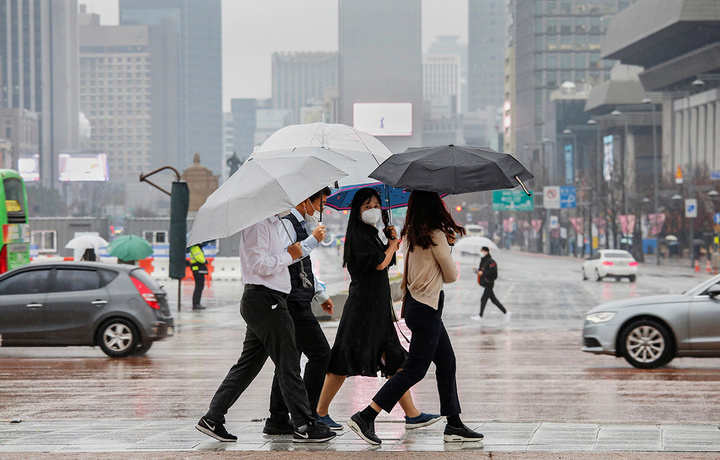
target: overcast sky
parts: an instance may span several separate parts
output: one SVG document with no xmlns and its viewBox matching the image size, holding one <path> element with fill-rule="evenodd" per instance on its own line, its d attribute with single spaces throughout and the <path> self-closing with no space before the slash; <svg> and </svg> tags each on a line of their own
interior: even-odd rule
<svg viewBox="0 0 720 460">
<path fill-rule="evenodd" d="M 229 101 L 233 98 L 271 98 L 271 54 L 276 51 L 338 51 L 337 0 L 222 0 L 223 16 L 222 22 L 223 34 L 223 100 L 224 110 L 229 111 Z M 467 43 L 467 0 L 422 0 L 423 51 L 440 35 L 458 35 L 462 43 Z M 116 25 L 118 21 L 118 0 L 79 0 L 79 4 L 86 4 L 89 12 L 101 14 L 102 25 Z"/>
</svg>

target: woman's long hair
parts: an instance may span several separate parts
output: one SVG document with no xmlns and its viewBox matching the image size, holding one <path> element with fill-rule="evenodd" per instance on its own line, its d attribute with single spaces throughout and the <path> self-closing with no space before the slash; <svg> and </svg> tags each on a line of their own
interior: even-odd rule
<svg viewBox="0 0 720 460">
<path fill-rule="evenodd" d="M 400 236 L 407 239 L 409 251 L 418 246 L 425 250 L 431 245 L 435 245 L 432 240 L 432 232 L 440 230 L 447 234 L 454 233 L 461 235 L 466 233 L 465 229 L 454 221 L 444 202 L 436 192 L 414 190 L 410 195 L 405 223 Z"/>
<path fill-rule="evenodd" d="M 364 203 L 374 195 L 380 203 L 380 196 L 378 192 L 371 188 L 362 188 L 356 192 L 353 198 L 347 226 L 343 258 L 343 266 L 346 266 L 350 257 L 349 250 L 350 246 L 349 242 L 354 238 L 354 234 L 360 226 L 367 225 L 361 219 L 361 208 Z"/>
</svg>

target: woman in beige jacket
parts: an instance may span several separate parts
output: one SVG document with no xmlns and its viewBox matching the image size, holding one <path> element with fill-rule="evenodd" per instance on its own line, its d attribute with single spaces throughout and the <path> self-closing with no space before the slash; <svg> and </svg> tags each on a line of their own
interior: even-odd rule
<svg viewBox="0 0 720 460">
<path fill-rule="evenodd" d="M 435 363 L 437 383 L 442 415 L 447 417 L 447 425 L 444 432 L 444 441 L 449 442 L 481 441 L 483 436 L 464 425 L 459 416 L 461 411 L 457 392 L 456 377 L 456 361 L 451 342 L 442 321 L 442 312 L 444 304 L 443 284 L 456 281 L 458 274 L 451 252 L 450 244 L 454 242 L 456 233 L 465 234 L 464 228 L 455 223 L 439 195 L 433 192 L 413 191 L 410 197 L 405 225 L 401 233 L 406 263 L 402 283 L 404 294 L 404 316 L 407 326 L 412 332 L 409 355 L 404 367 L 377 392 L 369 406 L 351 417 L 348 426 L 367 442 L 374 445 L 381 443 L 374 430 L 374 420 L 382 409 L 389 413 L 405 392 L 424 378 L 431 362 Z"/>
</svg>

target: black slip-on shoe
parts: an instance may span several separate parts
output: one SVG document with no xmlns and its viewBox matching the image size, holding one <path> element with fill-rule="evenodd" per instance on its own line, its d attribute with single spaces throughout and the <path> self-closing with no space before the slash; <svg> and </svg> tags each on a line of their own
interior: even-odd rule
<svg viewBox="0 0 720 460">
<path fill-rule="evenodd" d="M 192 307 L 192 310 L 204 310 L 207 308 L 204 306 L 199 304 Z"/>
<path fill-rule="evenodd" d="M 326 425 L 314 421 L 310 421 L 303 428 L 305 429 L 295 429 L 293 435 L 293 442 L 302 443 L 316 443 L 329 441 L 335 437 L 336 433 L 330 430 Z"/>
<path fill-rule="evenodd" d="M 446 425 L 444 432 L 444 442 L 479 442 L 484 439 L 484 435 L 472 430 L 463 424 L 462 428 L 456 428 L 449 425 Z"/>
<path fill-rule="evenodd" d="M 295 430 L 294 431 L 294 426 L 289 420 L 284 422 L 278 422 L 268 417 L 265 422 L 263 433 L 271 435 L 278 435 L 293 434 Z"/>
<path fill-rule="evenodd" d="M 220 423 L 216 423 L 210 420 L 203 416 L 200 420 L 196 426 L 196 429 L 203 433 L 220 441 L 225 442 L 233 442 L 237 441 L 237 437 L 229 433 L 225 430 L 224 425 Z"/>
<path fill-rule="evenodd" d="M 374 422 L 369 423 L 363 420 L 359 412 L 353 415 L 350 420 L 347 421 L 347 425 L 366 442 L 373 445 L 380 445 L 382 441 L 375 433 Z"/>
</svg>

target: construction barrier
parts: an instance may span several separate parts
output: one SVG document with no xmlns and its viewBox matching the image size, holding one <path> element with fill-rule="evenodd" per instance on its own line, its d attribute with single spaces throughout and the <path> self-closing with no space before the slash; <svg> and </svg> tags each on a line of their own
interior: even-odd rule
<svg viewBox="0 0 720 460">
<path fill-rule="evenodd" d="M 213 261 L 213 268 L 212 279 L 217 280 L 240 280 L 241 278 L 240 257 L 216 257 Z"/>
</svg>

